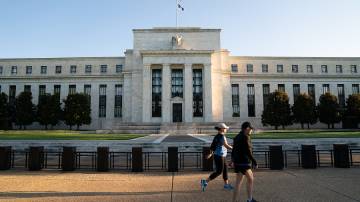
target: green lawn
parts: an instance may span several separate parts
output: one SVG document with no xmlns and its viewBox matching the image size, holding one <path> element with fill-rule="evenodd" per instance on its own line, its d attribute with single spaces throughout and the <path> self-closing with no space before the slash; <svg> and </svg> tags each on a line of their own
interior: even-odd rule
<svg viewBox="0 0 360 202">
<path fill-rule="evenodd" d="M 12 131 L 0 131 L 0 140 L 127 140 L 145 136 L 146 135 L 134 134 L 103 134 L 87 133 L 83 131 L 82 132 L 78 131 L 55 130 L 28 130 L 24 131 L 18 130 Z"/>
<path fill-rule="evenodd" d="M 275 131 L 267 132 L 259 132 L 255 134 L 251 135 L 253 139 L 291 139 L 312 138 L 360 138 L 360 131 L 309 131 L 303 130 L 305 131 L 285 131 L 273 132 Z M 236 133 L 229 133 L 228 132 L 227 137 L 233 138 L 238 134 Z"/>
</svg>

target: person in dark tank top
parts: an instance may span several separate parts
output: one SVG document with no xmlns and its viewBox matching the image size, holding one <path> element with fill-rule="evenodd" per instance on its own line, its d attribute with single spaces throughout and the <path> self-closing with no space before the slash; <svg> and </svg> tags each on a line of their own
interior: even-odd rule
<svg viewBox="0 0 360 202">
<path fill-rule="evenodd" d="M 256 202 L 252 195 L 253 191 L 254 177 L 251 168 L 257 168 L 257 163 L 252 153 L 252 145 L 250 136 L 251 136 L 253 129 L 252 125 L 248 122 L 244 122 L 241 127 L 241 130 L 238 135 L 234 138 L 233 143 L 233 149 L 231 154 L 232 162 L 236 176 L 236 182 L 233 195 L 233 202 L 235 202 L 238 197 L 240 193 L 240 186 L 242 182 L 244 175 L 247 179 L 247 193 L 248 197 L 247 202 Z"/>
</svg>

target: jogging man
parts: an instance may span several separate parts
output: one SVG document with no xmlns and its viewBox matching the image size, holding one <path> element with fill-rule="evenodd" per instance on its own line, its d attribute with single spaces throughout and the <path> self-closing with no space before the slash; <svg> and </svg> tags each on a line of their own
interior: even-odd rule
<svg viewBox="0 0 360 202">
<path fill-rule="evenodd" d="M 254 177 L 251 168 L 257 168 L 257 163 L 252 154 L 252 146 L 250 136 L 252 133 L 253 128 L 249 122 L 244 122 L 241 127 L 240 133 L 235 137 L 233 142 L 232 159 L 233 164 L 236 175 L 236 182 L 235 189 L 233 195 L 233 202 L 236 201 L 240 193 L 240 189 L 244 174 L 247 179 L 247 195 L 248 197 L 247 202 L 257 202 L 253 197 L 252 192 L 253 194 L 253 189 Z"/>
<path fill-rule="evenodd" d="M 227 149 L 232 149 L 232 145 L 231 147 L 227 142 L 225 135 L 229 127 L 227 126 L 223 123 L 219 123 L 215 128 L 218 132 L 218 134 L 214 137 L 212 145 L 214 145 L 214 151 L 210 151 L 212 152 L 207 157 L 208 160 L 213 154 L 216 168 L 216 171 L 211 174 L 205 181 L 205 179 L 201 179 L 201 188 L 203 192 L 207 186 L 209 182 L 217 177 L 222 173 L 223 175 L 224 185 L 224 189 L 228 190 L 232 190 L 234 188 L 229 183 L 228 179 L 227 164 L 226 159 L 227 153 Z"/>
</svg>

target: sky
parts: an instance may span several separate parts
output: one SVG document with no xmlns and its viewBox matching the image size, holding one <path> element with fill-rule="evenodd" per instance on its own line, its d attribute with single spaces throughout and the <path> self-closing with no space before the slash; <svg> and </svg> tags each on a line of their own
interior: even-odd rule
<svg viewBox="0 0 360 202">
<path fill-rule="evenodd" d="M 360 57 L 360 0 L 180 0 L 185 10 L 179 13 L 179 26 L 185 27 L 218 28 L 222 29 L 221 36 L 221 47 L 230 51 L 230 55 L 237 56 L 296 56 L 329 57 Z M 132 48 L 133 38 L 132 29 L 160 27 L 174 27 L 176 16 L 176 0 L 0 0 L 0 58 L 15 58 L 107 56 L 124 56 L 124 50 Z"/>
</svg>

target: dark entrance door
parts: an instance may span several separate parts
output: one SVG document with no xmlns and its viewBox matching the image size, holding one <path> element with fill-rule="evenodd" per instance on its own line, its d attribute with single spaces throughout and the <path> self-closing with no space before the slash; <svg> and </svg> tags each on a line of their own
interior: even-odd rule
<svg viewBox="0 0 360 202">
<path fill-rule="evenodd" d="M 173 122 L 182 122 L 182 104 L 180 103 L 174 103 L 173 106 Z"/>
</svg>

